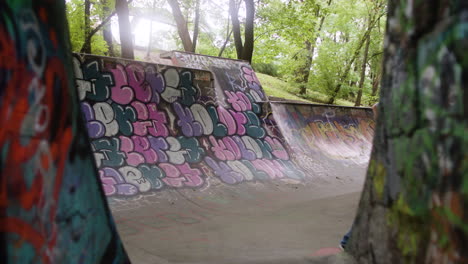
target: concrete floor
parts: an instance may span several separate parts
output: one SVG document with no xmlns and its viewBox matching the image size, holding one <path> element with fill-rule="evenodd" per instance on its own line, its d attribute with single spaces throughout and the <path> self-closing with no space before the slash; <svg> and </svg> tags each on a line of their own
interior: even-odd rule
<svg viewBox="0 0 468 264">
<path fill-rule="evenodd" d="M 321 249 L 332 248 L 336 249 L 342 236 L 352 224 L 360 195 L 361 183 L 345 184 L 337 184 L 322 186 L 312 183 L 307 185 L 297 183 L 270 182 L 266 183 L 253 183 L 231 186 L 221 184 L 202 190 L 168 190 L 149 196 L 140 196 L 130 200 L 116 199 L 109 200 L 118 229 L 132 263 L 146 263 L 150 264 L 165 263 L 311 263 L 303 261 L 312 257 Z"/>
</svg>

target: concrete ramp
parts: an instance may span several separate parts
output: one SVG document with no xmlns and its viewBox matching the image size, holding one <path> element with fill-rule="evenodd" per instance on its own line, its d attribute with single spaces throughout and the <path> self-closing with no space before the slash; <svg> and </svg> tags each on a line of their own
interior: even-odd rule
<svg viewBox="0 0 468 264">
<path fill-rule="evenodd" d="M 245 62 L 182 53 L 178 58 L 183 59 L 189 68 L 77 54 L 73 59 L 79 97 L 100 178 L 127 252 L 134 263 L 245 263 L 250 261 L 299 260 L 310 257 L 323 246 L 336 247 L 340 237 L 349 227 L 357 201 L 369 153 L 372 128 L 370 109 L 361 109 L 263 102 L 253 95 L 259 89 L 250 87 L 244 74 Z M 229 80 L 234 80 L 238 85 L 223 85 L 219 73 Z M 195 70 L 197 63 L 187 64 L 191 61 L 210 64 Z M 213 65 L 224 65 L 225 72 L 213 70 Z"/>
<path fill-rule="evenodd" d="M 312 177 L 318 177 L 324 180 L 331 180 L 336 177 L 348 180 L 360 180 L 352 175 L 363 175 L 366 171 L 372 145 L 374 130 L 374 123 L 372 110 L 368 108 L 345 107 L 281 102 L 271 102 L 273 116 L 280 131 L 285 141 L 291 148 L 293 158 L 299 166 L 312 173 Z"/>
</svg>

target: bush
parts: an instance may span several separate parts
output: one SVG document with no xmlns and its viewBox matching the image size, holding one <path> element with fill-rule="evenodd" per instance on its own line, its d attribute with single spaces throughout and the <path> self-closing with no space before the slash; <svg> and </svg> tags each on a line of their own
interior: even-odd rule
<svg viewBox="0 0 468 264">
<path fill-rule="evenodd" d="M 362 101 L 363 105 L 370 106 L 371 106 L 378 102 L 379 101 L 379 97 L 378 95 L 374 96 L 370 95 L 363 95 L 363 99 Z"/>
<path fill-rule="evenodd" d="M 259 62 L 261 63 L 253 63 L 252 68 L 257 72 L 265 74 L 276 77 L 278 77 L 278 70 L 277 66 L 271 63 L 263 63 Z"/>
</svg>

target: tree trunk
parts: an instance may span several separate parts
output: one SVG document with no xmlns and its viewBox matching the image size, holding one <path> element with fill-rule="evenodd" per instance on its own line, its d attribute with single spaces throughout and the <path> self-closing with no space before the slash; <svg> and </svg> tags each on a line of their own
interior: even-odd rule
<svg viewBox="0 0 468 264">
<path fill-rule="evenodd" d="M 326 17 L 325 14 L 320 14 L 322 10 L 318 10 L 316 15 L 318 16 L 321 15 L 319 26 L 315 37 L 312 43 L 308 41 L 305 42 L 307 53 L 306 60 L 305 64 L 303 68 L 299 70 L 299 76 L 303 78 L 299 81 L 301 83 L 299 95 L 305 95 L 308 82 L 310 74 L 310 69 L 312 65 L 313 60 L 313 56 L 315 49 L 316 44 L 319 37 Z M 332 1 L 333 0 L 329 0 L 327 4 L 327 7 L 331 5 Z"/>
<path fill-rule="evenodd" d="M 360 106 L 361 104 L 361 100 L 363 91 L 363 87 L 365 79 L 365 74 L 367 62 L 368 55 L 370 42 L 370 32 L 367 36 L 365 49 L 364 51 L 360 77 L 358 88 L 358 92 L 357 97 L 355 102 L 355 106 Z"/>
<path fill-rule="evenodd" d="M 150 25 L 149 33 L 149 37 L 147 49 L 146 56 L 145 56 L 148 60 L 150 57 L 150 55 L 152 47 L 152 41 L 153 23 L 153 18 L 155 10 L 156 4 L 156 0 L 153 0 L 151 14 Z"/>
<path fill-rule="evenodd" d="M 333 104 L 336 98 L 336 97 L 341 89 L 343 82 L 345 82 L 348 75 L 354 62 L 358 56 L 362 47 L 370 32 L 367 30 L 364 34 L 359 43 L 349 62 L 348 62 L 344 71 L 342 75 L 340 76 L 339 81 L 332 93 L 329 100 L 326 104 Z"/>
<path fill-rule="evenodd" d="M 380 71 L 376 74 L 375 75 L 373 79 L 372 87 L 372 91 L 371 95 L 376 97 L 377 93 L 379 86 L 381 78 L 381 73 Z"/>
<path fill-rule="evenodd" d="M 297 80 L 300 84 L 300 90 L 299 94 L 301 95 L 305 95 L 306 93 L 308 80 L 310 72 L 310 68 L 312 63 L 313 46 L 308 39 L 305 43 L 306 56 L 305 61 L 303 67 L 300 67 L 297 72 L 297 76 L 298 76 Z"/>
<path fill-rule="evenodd" d="M 339 81 L 332 93 L 328 102 L 328 104 L 333 104 L 342 86 L 345 81 L 354 62 L 358 56 L 363 45 L 369 36 L 371 31 L 385 13 L 383 12 L 384 6 L 384 0 L 377 0 L 372 2 L 376 5 L 373 8 L 375 13 L 371 14 L 371 18 L 369 20 L 369 25 L 364 34 L 360 40 L 356 49 L 349 63 L 347 64 L 345 69 L 339 80 Z"/>
<path fill-rule="evenodd" d="M 243 51 L 242 36 L 241 38 L 240 23 L 238 17 L 238 13 L 239 7 L 236 3 L 236 0 L 230 0 L 229 3 L 229 11 L 230 13 L 233 30 L 233 34 L 234 40 L 237 56 L 238 60 L 242 58 Z"/>
<path fill-rule="evenodd" d="M 330 104 L 333 104 L 336 98 L 336 97 L 341 89 L 343 82 L 345 82 L 351 68 L 354 62 L 358 56 L 363 45 L 366 40 L 370 34 L 370 32 L 377 22 L 384 14 L 385 13 L 380 13 L 382 14 L 376 14 L 375 18 L 370 20 L 369 26 L 364 34 L 360 40 L 356 49 L 349 63 L 347 64 L 345 69 L 339 80 L 339 81 L 332 93 L 328 102 L 326 103 Z"/>
<path fill-rule="evenodd" d="M 244 31 L 244 43 L 242 53 L 242 59 L 247 61 L 251 64 L 253 54 L 254 46 L 254 26 L 255 8 L 254 1 L 252 0 L 244 0 L 246 7 L 246 19 Z"/>
<path fill-rule="evenodd" d="M 103 37 L 106 42 L 108 46 L 108 50 L 107 55 L 113 57 L 115 56 L 113 46 L 113 38 L 110 24 L 105 24 L 107 25 L 103 26 Z M 110 10 L 108 4 L 108 0 L 101 0 L 101 4 L 103 5 L 103 16 L 101 16 L 101 20 L 104 20 L 109 14 L 110 16 Z"/>
<path fill-rule="evenodd" d="M 318 26 L 317 32 L 312 43 L 308 40 L 305 41 L 305 50 L 307 51 L 306 60 L 303 66 L 297 72 L 298 77 L 297 82 L 301 83 L 300 84 L 300 88 L 299 93 L 301 95 L 305 95 L 307 91 L 307 83 L 309 82 L 310 70 L 312 66 L 312 61 L 314 54 L 315 50 L 315 46 L 322 30 L 323 24 L 325 21 L 326 16 L 321 11 L 321 9 L 318 9 L 315 15 L 320 18 L 319 28 Z M 332 0 L 328 0 L 327 7 L 331 5 Z"/>
<path fill-rule="evenodd" d="M 152 36 L 153 26 L 153 22 L 151 18 L 150 22 L 149 33 L 149 38 L 147 47 L 146 56 L 145 56 L 148 60 L 150 57 L 152 46 Z"/>
<path fill-rule="evenodd" d="M 228 13 L 227 23 L 226 38 L 219 52 L 218 57 L 221 57 L 232 34 L 233 30 L 230 30 L 230 16 Z"/>
<path fill-rule="evenodd" d="M 134 54 L 132 36 L 131 27 L 129 17 L 129 13 L 128 4 L 126 0 L 116 0 L 115 6 L 118 17 L 121 46 L 121 57 L 128 59 L 134 59 Z"/>
<path fill-rule="evenodd" d="M 168 2 L 171 7 L 174 19 L 176 23 L 178 31 L 179 36 L 181 40 L 185 51 L 192 52 L 193 50 L 193 45 L 188 29 L 186 21 L 180 9 L 180 8 L 179 4 L 177 0 L 168 0 Z"/>
<path fill-rule="evenodd" d="M 357 74 L 359 70 L 358 67 L 358 63 L 356 60 L 356 63 L 354 65 L 353 72 Z M 356 81 L 352 79 L 349 82 L 349 86 L 352 87 L 356 85 Z"/>
<path fill-rule="evenodd" d="M 90 14 L 91 4 L 90 0 L 85 0 L 84 5 L 84 36 L 85 41 L 82 47 L 81 52 L 91 54 L 91 39 L 90 34 L 91 30 L 90 25 Z"/>
<path fill-rule="evenodd" d="M 356 263 L 370 264 L 411 263 L 468 263 L 468 194 L 467 190 L 468 176 L 467 156 L 468 142 L 465 135 L 468 128 L 468 65 L 465 60 L 468 47 L 468 5 L 466 1 L 447 1 L 443 0 L 421 1 L 389 1 L 385 50 L 380 93 L 379 113 L 375 133 L 374 144 L 365 185 L 347 251 L 356 258 Z"/>
<path fill-rule="evenodd" d="M 85 49 L 87 49 L 86 45 L 91 45 L 91 41 L 93 36 L 102 28 L 108 25 L 108 23 L 115 14 L 117 13 L 115 9 L 111 14 L 110 14 L 104 19 L 103 19 L 101 23 L 93 29 L 92 29 L 85 39 L 84 46 L 83 44 L 82 50 Z M 131 3 L 132 1 L 133 0 L 128 0 L 127 5 Z"/>
<path fill-rule="evenodd" d="M 200 12 L 200 0 L 196 0 L 195 14 L 194 25 L 193 38 L 192 36 L 193 44 L 193 48 L 192 52 L 196 53 L 196 49 L 199 32 L 199 28 Z"/>
</svg>

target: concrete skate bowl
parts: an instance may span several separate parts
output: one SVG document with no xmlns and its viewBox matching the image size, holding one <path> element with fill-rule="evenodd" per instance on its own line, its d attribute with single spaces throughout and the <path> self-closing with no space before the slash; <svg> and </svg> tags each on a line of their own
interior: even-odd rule
<svg viewBox="0 0 468 264">
<path fill-rule="evenodd" d="M 367 134 L 372 132 L 369 109 L 334 108 L 314 105 L 297 106 L 314 110 L 300 112 L 301 117 L 293 124 L 282 119 L 292 110 L 278 103 L 261 102 L 255 95 L 258 89 L 252 87 L 254 72 L 245 77 L 244 64 L 232 66 L 230 79 L 241 78 L 235 86 L 219 86 L 211 71 L 85 55 L 75 55 L 73 62 L 79 98 L 100 178 L 125 249 L 134 263 L 244 263 L 254 261 L 270 261 L 300 259 L 312 256 L 314 251 L 326 246 L 336 246 L 340 237 L 351 224 L 352 210 L 357 204 L 359 186 L 355 184 L 364 178 L 365 163 L 358 162 L 368 158 L 367 136 L 358 135 L 365 128 Z M 281 134 L 291 126 L 299 132 L 301 126 L 319 121 L 330 126 L 318 126 L 315 132 L 300 139 Z M 331 168 L 337 164 L 344 167 L 358 166 L 363 169 L 348 170 L 345 175 L 331 175 Z M 325 135 L 333 140 L 317 139 L 308 145 L 319 149 L 307 152 L 307 147 L 298 148 L 293 145 Z M 331 150 L 325 153 L 326 148 L 333 148 L 334 143 L 347 152 L 342 158 Z M 310 166 L 312 160 L 326 160 L 322 167 Z M 348 139 L 353 135 L 357 137 L 355 141 Z M 279 111 L 279 123 L 275 111 Z"/>
<path fill-rule="evenodd" d="M 374 131 L 374 123 L 372 110 L 368 108 L 344 107 L 282 102 L 271 102 L 272 111 L 276 123 L 282 135 L 292 151 L 292 156 L 300 166 L 308 171 L 313 171 L 315 176 L 327 182 L 337 177 L 341 177 L 345 180 L 361 180 L 351 176 L 365 174 L 369 159 Z"/>
</svg>

